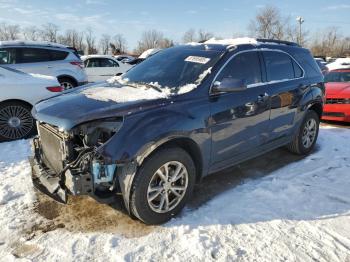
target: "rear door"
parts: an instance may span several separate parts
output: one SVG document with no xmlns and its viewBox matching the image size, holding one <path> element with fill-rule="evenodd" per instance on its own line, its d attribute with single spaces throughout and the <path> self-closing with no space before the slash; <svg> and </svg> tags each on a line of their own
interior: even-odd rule
<svg viewBox="0 0 350 262">
<path fill-rule="evenodd" d="M 17 53 L 16 54 L 16 61 L 11 67 L 27 73 L 32 73 L 48 75 L 52 75 L 52 71 L 50 65 L 50 55 L 47 49 L 27 47 L 21 48 L 16 48 Z"/>
<path fill-rule="evenodd" d="M 88 81 L 90 82 L 103 81 L 114 76 L 118 73 L 120 72 L 120 70 L 119 63 L 111 59 L 107 58 L 90 58 L 85 62 L 86 68 L 86 72 L 88 76 Z"/>
<path fill-rule="evenodd" d="M 267 83 L 269 87 L 267 92 L 268 92 L 271 98 L 271 107 L 269 127 L 269 141 L 271 141 L 288 136 L 291 134 L 295 116 L 296 115 L 299 102 L 303 94 L 303 89 L 307 89 L 307 86 L 303 86 L 302 81 L 304 72 L 294 59 L 288 54 L 282 51 L 276 50 L 266 50 L 262 52 L 264 61 Z"/>
<path fill-rule="evenodd" d="M 225 78 L 229 78 L 240 79 L 246 84 L 248 88 L 242 91 L 214 94 L 210 94 L 210 102 L 212 115 L 210 120 L 212 137 L 212 168 L 211 172 L 214 172 L 227 166 L 232 165 L 235 161 L 245 157 L 253 150 L 258 150 L 260 146 L 267 140 L 268 132 L 268 125 L 270 113 L 270 99 L 268 95 L 268 85 L 264 84 L 263 75 L 261 68 L 262 61 L 259 52 L 251 50 L 236 54 L 223 68 L 214 81 L 220 81 Z"/>
</svg>

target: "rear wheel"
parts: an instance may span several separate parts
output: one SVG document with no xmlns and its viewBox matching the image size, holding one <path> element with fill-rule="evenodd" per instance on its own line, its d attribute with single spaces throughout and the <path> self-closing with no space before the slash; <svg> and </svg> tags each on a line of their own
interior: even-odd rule
<svg viewBox="0 0 350 262">
<path fill-rule="evenodd" d="M 180 148 L 166 148 L 157 152 L 148 159 L 141 167 L 137 173 L 133 185 L 130 204 L 132 212 L 135 216 L 147 224 L 160 224 L 166 222 L 181 211 L 192 193 L 195 181 L 195 166 L 192 159 L 187 152 Z"/>
<path fill-rule="evenodd" d="M 58 78 L 58 80 L 60 84 L 64 89 L 65 90 L 71 89 L 77 86 L 77 85 L 75 81 L 71 79 L 66 77 L 61 77 L 63 78 Z"/>
<path fill-rule="evenodd" d="M 288 149 L 292 152 L 300 155 L 304 155 L 307 154 L 313 149 L 317 139 L 319 130 L 319 122 L 320 122 L 318 114 L 315 111 L 311 110 L 306 113 L 306 115 L 304 120 L 302 123 L 298 132 L 294 137 L 292 142 L 288 145 Z"/>
<path fill-rule="evenodd" d="M 27 138 L 35 134 L 35 122 L 31 114 L 31 107 L 26 104 L 18 102 L 8 102 L 0 104 L 0 140 L 13 140 Z"/>
</svg>

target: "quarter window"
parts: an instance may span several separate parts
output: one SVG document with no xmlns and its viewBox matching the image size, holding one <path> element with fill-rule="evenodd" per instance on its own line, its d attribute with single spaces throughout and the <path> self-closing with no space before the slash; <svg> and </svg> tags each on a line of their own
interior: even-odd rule
<svg viewBox="0 0 350 262">
<path fill-rule="evenodd" d="M 64 51 L 52 50 L 48 50 L 48 51 L 50 55 L 51 61 L 63 60 L 67 57 L 69 53 Z"/>
<path fill-rule="evenodd" d="M 224 68 L 219 75 L 216 80 L 221 82 L 225 78 L 229 78 L 242 80 L 245 85 L 255 84 L 262 82 L 260 63 L 259 57 L 257 52 L 252 51 L 250 52 L 246 52 L 239 54 L 232 59 Z"/>
<path fill-rule="evenodd" d="M 265 51 L 264 53 L 263 51 L 266 67 L 267 77 L 267 81 L 275 81 L 291 79 L 295 78 L 293 62 L 292 64 L 292 58 L 286 54 L 279 52 L 269 51 Z"/>
</svg>

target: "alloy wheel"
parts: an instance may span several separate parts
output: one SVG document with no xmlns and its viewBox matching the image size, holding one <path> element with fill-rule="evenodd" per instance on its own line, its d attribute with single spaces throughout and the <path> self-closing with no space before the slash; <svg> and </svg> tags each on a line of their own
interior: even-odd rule
<svg viewBox="0 0 350 262">
<path fill-rule="evenodd" d="M 0 110 L 0 136 L 10 139 L 18 139 L 23 138 L 30 133 L 33 127 L 34 123 L 31 113 L 28 109 L 19 105 L 14 105 L 10 106 L 6 106 Z"/>
<path fill-rule="evenodd" d="M 306 122 L 306 123 L 303 130 L 302 141 L 303 146 L 308 149 L 309 148 L 311 147 L 316 137 L 317 129 L 317 124 L 315 119 L 311 118 Z"/>
<path fill-rule="evenodd" d="M 74 88 L 73 84 L 67 81 L 63 81 L 65 82 L 61 82 L 61 86 L 62 86 L 64 90 L 66 90 Z"/>
<path fill-rule="evenodd" d="M 153 175 L 149 184 L 147 192 L 147 200 L 150 207 L 154 212 L 159 213 L 165 213 L 170 211 L 174 209 L 181 201 L 185 195 L 187 190 L 188 184 L 188 172 L 185 166 L 181 163 L 177 161 L 170 161 L 161 166 Z"/>
</svg>

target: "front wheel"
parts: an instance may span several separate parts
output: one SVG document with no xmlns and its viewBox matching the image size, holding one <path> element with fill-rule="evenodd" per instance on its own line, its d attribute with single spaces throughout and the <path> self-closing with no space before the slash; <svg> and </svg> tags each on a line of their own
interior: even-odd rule
<svg viewBox="0 0 350 262">
<path fill-rule="evenodd" d="M 298 132 L 294 137 L 292 142 L 288 145 L 288 149 L 292 152 L 296 154 L 303 155 L 307 154 L 312 151 L 316 143 L 317 137 L 318 137 L 319 127 L 320 120 L 318 115 L 315 111 L 311 110 L 307 112 Z"/>
<path fill-rule="evenodd" d="M 27 138 L 35 134 L 35 122 L 31 114 L 31 107 L 23 103 L 17 102 L 5 102 L 0 105 L 0 140 L 13 140 Z"/>
<path fill-rule="evenodd" d="M 160 224 L 166 222 L 181 211 L 192 193 L 195 181 L 195 166 L 191 157 L 187 152 L 180 148 L 165 148 L 152 155 L 141 167 L 137 173 L 133 185 L 130 205 L 132 213 L 138 218 L 146 224 Z"/>
</svg>

